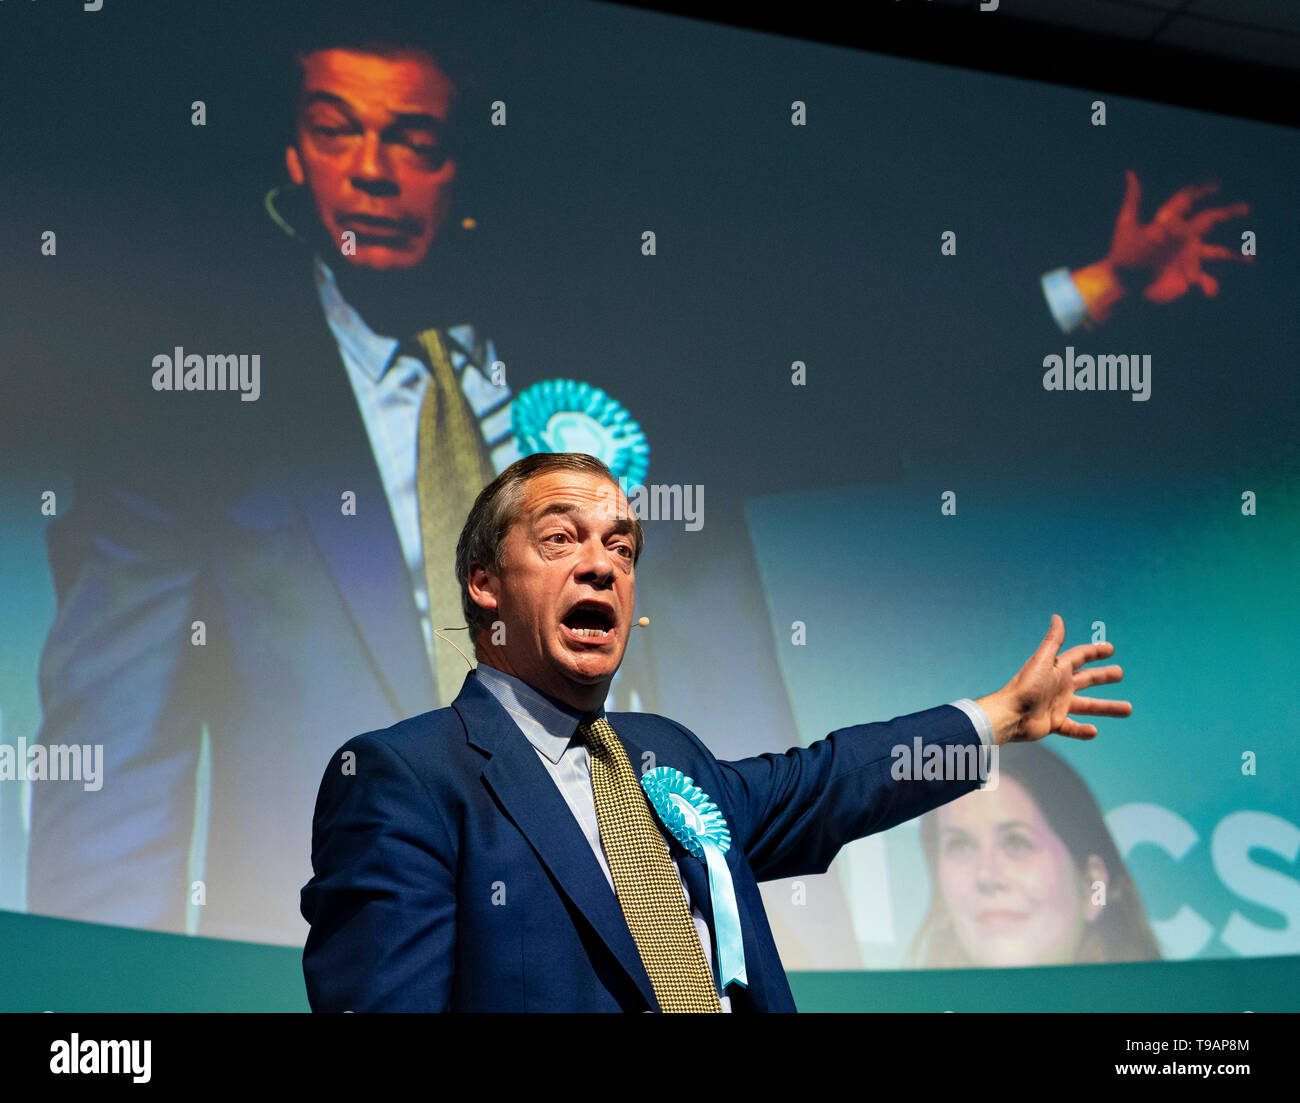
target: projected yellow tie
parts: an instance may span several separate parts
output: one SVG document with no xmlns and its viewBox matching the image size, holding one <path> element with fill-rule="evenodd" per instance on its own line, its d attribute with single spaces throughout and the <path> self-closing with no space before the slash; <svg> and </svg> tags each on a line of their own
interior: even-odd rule
<svg viewBox="0 0 1300 1103">
<path fill-rule="evenodd" d="M 417 487 L 422 545 L 431 622 L 434 629 L 460 626 L 465 623 L 459 585 L 455 577 L 455 554 L 458 537 L 478 492 L 496 476 L 476 420 L 458 386 L 442 334 L 438 329 L 427 329 L 416 336 L 432 372 L 420 410 L 418 433 Z M 432 662 L 440 704 L 445 707 L 456 697 L 468 669 L 464 660 L 451 645 L 434 637 Z"/>
<path fill-rule="evenodd" d="M 719 1000 L 710 969 L 690 914 L 670 852 L 620 741 L 604 717 L 583 722 L 577 731 L 590 750 L 592 780 L 601 841 L 615 885 L 616 895 L 662 1011 L 668 1012 L 720 1012 Z"/>
</svg>

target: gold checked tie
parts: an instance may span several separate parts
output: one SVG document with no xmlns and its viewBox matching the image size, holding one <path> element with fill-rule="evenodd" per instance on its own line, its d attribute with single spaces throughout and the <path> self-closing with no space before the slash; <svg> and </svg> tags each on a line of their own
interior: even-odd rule
<svg viewBox="0 0 1300 1103">
<path fill-rule="evenodd" d="M 668 1012 L 720 1012 L 721 1008 L 709 965 L 690 914 L 670 852 L 622 745 L 606 719 L 599 717 L 583 721 L 577 731 L 590 750 L 591 774 L 601 840 L 615 886 L 616 895 L 662 1011 Z"/>
<path fill-rule="evenodd" d="M 454 569 L 456 548 L 460 532 L 479 491 L 496 476 L 478 425 L 458 385 L 442 332 L 434 328 L 417 333 L 415 340 L 423 351 L 431 374 L 421 406 L 418 425 L 417 484 L 421 536 L 431 624 L 435 630 L 464 624 L 460 590 Z M 431 659 L 440 704 L 445 707 L 457 696 L 465 673 L 465 660 L 456 650 L 435 637 Z"/>
</svg>

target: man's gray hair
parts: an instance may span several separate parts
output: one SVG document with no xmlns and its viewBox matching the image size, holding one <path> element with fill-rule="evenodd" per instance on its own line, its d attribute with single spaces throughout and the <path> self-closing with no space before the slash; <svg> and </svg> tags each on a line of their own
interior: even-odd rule
<svg viewBox="0 0 1300 1103">
<path fill-rule="evenodd" d="M 491 629 L 495 611 L 478 606 L 469 595 L 468 581 L 470 569 L 475 562 L 498 572 L 502 569 L 506 535 L 521 513 L 527 482 L 549 472 L 565 470 L 598 475 L 618 486 L 618 480 L 602 461 L 585 453 L 534 453 L 511 464 L 478 494 L 459 536 L 456 555 L 456 575 L 461 589 L 463 610 L 471 641 L 475 641 L 480 631 Z M 639 559 L 644 539 L 640 521 L 634 516 L 634 563 Z"/>
</svg>

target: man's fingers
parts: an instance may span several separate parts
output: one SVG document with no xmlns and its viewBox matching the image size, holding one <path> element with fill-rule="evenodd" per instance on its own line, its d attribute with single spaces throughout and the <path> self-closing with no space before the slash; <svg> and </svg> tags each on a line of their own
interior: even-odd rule
<svg viewBox="0 0 1300 1103">
<path fill-rule="evenodd" d="M 1244 202 L 1237 202 L 1224 207 L 1210 208 L 1195 215 L 1189 222 L 1190 233 L 1196 236 L 1202 236 L 1214 226 L 1223 221 L 1249 213 L 1249 205 Z"/>
<path fill-rule="evenodd" d="M 1223 248 L 1223 253 L 1217 253 L 1201 252 L 1202 257 L 1246 263 L 1254 263 L 1256 259 L 1254 255 L 1240 253 L 1238 250 L 1228 247 L 1216 247 L 1214 249 Z M 1202 245 L 1202 250 L 1210 247 Z"/>
<path fill-rule="evenodd" d="M 1138 226 L 1138 215 L 1140 196 L 1140 186 L 1136 173 L 1131 170 L 1125 170 L 1125 193 L 1117 219 L 1116 228 L 1132 232 Z"/>
<path fill-rule="evenodd" d="M 1065 637 L 1065 632 L 1063 620 L 1059 614 L 1053 614 L 1049 628 L 1039 647 L 1035 653 L 1034 658 L 1044 655 L 1050 660 L 1054 659 Z"/>
<path fill-rule="evenodd" d="M 1088 740 L 1096 737 L 1098 733 L 1095 726 L 1080 724 L 1067 718 L 1056 730 L 1059 734 L 1073 738 Z"/>
<path fill-rule="evenodd" d="M 1253 263 L 1255 259 L 1253 255 L 1243 254 L 1238 250 L 1224 246 L 1202 243 L 1199 247 L 1199 255 L 1206 259 L 1214 259 Z"/>
<path fill-rule="evenodd" d="M 1198 185 L 1190 185 L 1180 189 L 1157 211 L 1156 218 L 1157 223 L 1163 219 L 1183 217 L 1190 208 L 1197 200 L 1218 190 L 1218 183 L 1209 183 Z"/>
<path fill-rule="evenodd" d="M 1115 664 L 1107 667 L 1090 668 L 1086 670 L 1077 671 L 1074 676 L 1073 687 L 1075 691 L 1099 685 L 1115 684 L 1123 680 L 1123 668 Z"/>
<path fill-rule="evenodd" d="M 1127 701 L 1120 701 L 1074 696 L 1071 701 L 1067 711 L 1071 714 L 1116 717 L 1126 717 L 1132 714 L 1132 704 Z"/>
<path fill-rule="evenodd" d="M 1186 280 L 1174 267 L 1170 266 L 1162 270 L 1161 275 L 1145 289 L 1144 295 L 1150 302 L 1163 304 L 1173 301 L 1186 292 L 1188 287 Z"/>
<path fill-rule="evenodd" d="M 1108 657 L 1114 653 L 1114 645 L 1108 642 L 1077 645 L 1062 653 L 1060 657 L 1068 662 L 1076 670 L 1085 663 Z"/>
</svg>

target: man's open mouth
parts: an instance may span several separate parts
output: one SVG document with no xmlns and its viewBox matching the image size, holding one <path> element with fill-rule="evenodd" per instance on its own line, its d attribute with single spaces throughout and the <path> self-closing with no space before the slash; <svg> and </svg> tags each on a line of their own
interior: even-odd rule
<svg viewBox="0 0 1300 1103">
<path fill-rule="evenodd" d="M 583 601 L 574 606 L 562 619 L 562 623 L 569 633 L 580 638 L 596 640 L 606 639 L 611 636 L 616 623 L 616 618 L 612 607 L 596 601 Z"/>
<path fill-rule="evenodd" d="M 385 239 L 414 237 L 419 234 L 421 226 L 418 220 L 410 217 L 393 218 L 353 212 L 341 214 L 338 219 L 340 225 L 353 228 L 359 238 L 366 237 Z"/>
</svg>

